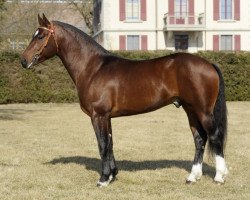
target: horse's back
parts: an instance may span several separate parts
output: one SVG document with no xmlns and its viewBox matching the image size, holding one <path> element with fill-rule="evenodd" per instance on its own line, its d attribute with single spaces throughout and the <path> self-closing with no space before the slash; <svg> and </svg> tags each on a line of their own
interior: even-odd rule
<svg viewBox="0 0 250 200">
<path fill-rule="evenodd" d="M 206 104 L 205 98 L 211 99 L 212 94 L 209 90 L 218 90 L 217 86 L 211 87 L 216 72 L 210 63 L 199 57 L 184 53 L 178 53 L 163 57 L 149 60 L 139 61 L 135 61 L 113 57 L 109 57 L 103 64 L 90 85 L 89 95 L 93 94 L 89 99 L 90 101 L 95 102 L 95 106 L 106 110 L 102 112 L 109 112 L 113 113 L 111 116 L 130 115 L 147 112 L 160 108 L 173 102 L 177 99 L 190 105 L 199 104 Z"/>
</svg>

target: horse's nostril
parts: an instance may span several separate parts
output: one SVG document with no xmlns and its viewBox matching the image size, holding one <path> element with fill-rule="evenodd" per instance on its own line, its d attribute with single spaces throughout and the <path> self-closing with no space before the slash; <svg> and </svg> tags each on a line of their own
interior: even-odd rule
<svg viewBox="0 0 250 200">
<path fill-rule="evenodd" d="M 27 66 L 27 60 L 25 58 L 21 58 L 21 63 L 24 68 L 28 67 Z"/>
</svg>

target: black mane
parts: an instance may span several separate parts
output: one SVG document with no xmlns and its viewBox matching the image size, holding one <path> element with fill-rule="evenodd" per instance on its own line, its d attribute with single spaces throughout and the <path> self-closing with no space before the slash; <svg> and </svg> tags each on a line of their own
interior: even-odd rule
<svg viewBox="0 0 250 200">
<path fill-rule="evenodd" d="M 70 29 L 72 32 L 76 34 L 76 36 L 81 36 L 79 37 L 83 38 L 86 43 L 85 45 L 88 44 L 95 48 L 98 52 L 106 54 L 110 54 L 110 52 L 105 49 L 99 44 L 91 37 L 81 30 L 69 24 L 58 21 L 54 21 L 52 22 L 66 29 Z"/>
</svg>

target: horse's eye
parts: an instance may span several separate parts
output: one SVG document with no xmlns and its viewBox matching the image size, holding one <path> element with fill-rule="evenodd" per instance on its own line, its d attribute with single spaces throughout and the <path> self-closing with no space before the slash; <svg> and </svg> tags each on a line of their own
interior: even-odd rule
<svg viewBox="0 0 250 200">
<path fill-rule="evenodd" d="M 41 40 L 45 37 L 41 35 L 38 35 L 38 39 Z"/>
</svg>

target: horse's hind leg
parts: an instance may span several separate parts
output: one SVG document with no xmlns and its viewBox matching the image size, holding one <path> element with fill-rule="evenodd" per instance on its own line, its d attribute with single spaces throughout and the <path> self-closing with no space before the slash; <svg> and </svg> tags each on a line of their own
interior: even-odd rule
<svg viewBox="0 0 250 200">
<path fill-rule="evenodd" d="M 187 114 L 189 122 L 190 127 L 193 134 L 194 141 L 195 145 L 195 154 L 192 169 L 190 175 L 187 177 L 186 182 L 187 183 L 194 183 L 201 178 L 202 174 L 202 165 L 204 152 L 207 139 L 207 135 L 205 131 L 202 127 L 197 117 L 193 111 L 185 106 L 183 106 L 183 107 Z"/>
<path fill-rule="evenodd" d="M 218 127 L 217 128 L 215 120 L 213 114 L 203 114 L 200 116 L 200 120 L 203 127 L 207 133 L 208 135 L 210 151 L 214 154 L 215 154 L 216 168 L 216 174 L 214 180 L 215 182 L 219 183 L 223 183 L 225 182 L 225 178 L 228 173 L 228 169 L 227 169 L 224 157 L 223 146 L 223 141 L 221 138 L 222 136 L 220 135 Z"/>
</svg>

